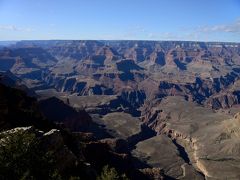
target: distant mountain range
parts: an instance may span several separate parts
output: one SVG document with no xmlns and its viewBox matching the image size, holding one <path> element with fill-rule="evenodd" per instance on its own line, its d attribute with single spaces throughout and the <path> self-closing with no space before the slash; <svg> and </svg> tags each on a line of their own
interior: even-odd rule
<svg viewBox="0 0 240 180">
<path fill-rule="evenodd" d="M 109 95 L 136 94 L 141 104 L 145 100 L 171 95 L 180 95 L 199 103 L 209 105 L 215 109 L 230 107 L 238 103 L 239 99 L 237 86 L 240 70 L 240 45 L 236 43 L 216 43 L 169 41 L 159 42 L 155 41 L 59 41 L 51 40 L 53 41 L 20 41 L 15 44 L 0 51 L 0 70 L 4 71 L 9 70 L 14 74 L 26 82 L 27 86 L 35 90 L 39 90 L 53 87 L 59 91 L 64 92 L 78 93 L 80 95 Z M 224 96 L 229 101 L 224 101 Z M 224 95 L 228 91 L 228 96 Z"/>
</svg>

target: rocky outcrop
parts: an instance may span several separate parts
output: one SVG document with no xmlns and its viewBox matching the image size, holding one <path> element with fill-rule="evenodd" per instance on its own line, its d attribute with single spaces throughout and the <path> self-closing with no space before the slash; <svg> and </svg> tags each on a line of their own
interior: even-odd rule
<svg viewBox="0 0 240 180">
<path fill-rule="evenodd" d="M 160 51 L 161 52 L 153 52 L 150 56 L 150 61 L 154 62 L 152 63 L 154 64 L 161 65 L 159 66 L 164 66 L 166 63 L 165 56 L 164 52 Z"/>
<path fill-rule="evenodd" d="M 161 168 L 146 168 L 140 171 L 150 179 L 155 179 L 162 180 L 166 178 L 166 176 L 164 176 L 163 171 Z"/>
<path fill-rule="evenodd" d="M 142 70 L 144 69 L 140 67 L 136 64 L 134 64 L 136 63 L 132 60 L 125 59 L 127 60 L 123 60 L 116 63 L 117 67 L 117 68 L 119 71 L 128 72 L 131 70 Z"/>
<path fill-rule="evenodd" d="M 240 100 L 240 92 L 238 91 L 233 91 L 235 92 L 222 93 L 209 98 L 206 103 L 210 106 L 213 107 L 211 108 L 217 110 L 220 109 L 227 109 L 235 105 L 239 104 Z"/>
</svg>

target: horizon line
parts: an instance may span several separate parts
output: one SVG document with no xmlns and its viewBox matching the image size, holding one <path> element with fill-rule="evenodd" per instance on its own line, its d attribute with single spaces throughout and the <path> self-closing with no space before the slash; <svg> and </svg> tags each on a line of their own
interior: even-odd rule
<svg viewBox="0 0 240 180">
<path fill-rule="evenodd" d="M 240 44 L 240 42 L 228 41 L 211 41 L 195 40 L 155 40 L 145 39 L 147 40 L 141 39 L 22 39 L 20 40 L 0 40 L 0 42 L 12 42 L 29 41 L 141 41 L 158 42 L 190 42 L 207 43 L 231 43 Z"/>
</svg>

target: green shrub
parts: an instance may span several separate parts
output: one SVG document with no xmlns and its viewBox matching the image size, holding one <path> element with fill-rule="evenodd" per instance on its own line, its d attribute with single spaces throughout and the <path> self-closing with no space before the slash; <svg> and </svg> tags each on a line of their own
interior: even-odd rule
<svg viewBox="0 0 240 180">
<path fill-rule="evenodd" d="M 71 176 L 69 179 L 70 180 L 80 180 L 80 177 Z"/>
<path fill-rule="evenodd" d="M 105 166 L 104 166 L 100 176 L 97 177 L 97 180 L 127 180 L 128 178 L 127 179 L 126 175 L 119 175 L 115 168 L 111 168 L 107 165 Z"/>
<path fill-rule="evenodd" d="M 5 134 L 1 134 L 0 147 L 0 179 L 13 179 L 11 180 L 20 179 L 24 180 L 27 179 L 60 179 L 56 172 L 54 168 L 54 159 L 51 152 L 45 152 L 40 148 L 39 144 L 39 140 L 34 133 L 30 133 L 22 130 L 17 131 L 19 132 Z"/>
</svg>

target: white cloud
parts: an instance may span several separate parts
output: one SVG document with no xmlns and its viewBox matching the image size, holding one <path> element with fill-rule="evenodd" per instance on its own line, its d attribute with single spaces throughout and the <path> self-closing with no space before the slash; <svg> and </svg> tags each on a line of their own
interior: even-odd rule
<svg viewBox="0 0 240 180">
<path fill-rule="evenodd" d="M 31 28 L 26 28 L 18 27 L 14 25 L 0 25 L 0 30 L 11 31 L 16 31 L 27 32 L 31 32 L 35 30 Z"/>
<path fill-rule="evenodd" d="M 15 31 L 18 29 L 13 25 L 0 25 L 0 30 L 6 30 Z"/>
<path fill-rule="evenodd" d="M 197 31 L 202 32 L 208 33 L 209 32 L 220 32 L 235 33 L 240 33 L 240 19 L 236 20 L 235 22 L 227 24 L 217 25 L 209 26 L 205 26 L 197 28 Z"/>
</svg>

